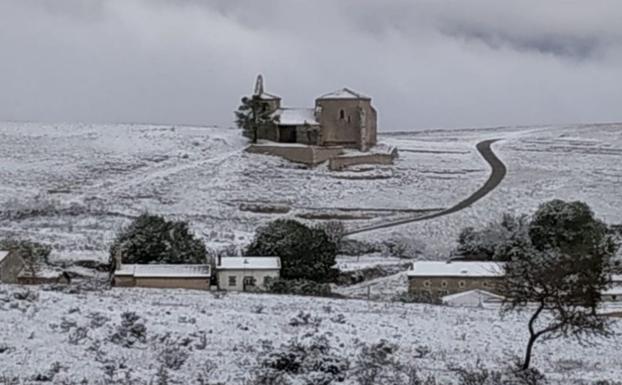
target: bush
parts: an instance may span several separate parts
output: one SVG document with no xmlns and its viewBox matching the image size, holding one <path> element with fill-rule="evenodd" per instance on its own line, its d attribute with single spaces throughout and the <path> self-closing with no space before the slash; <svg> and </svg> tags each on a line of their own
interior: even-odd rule
<svg viewBox="0 0 622 385">
<path fill-rule="evenodd" d="M 317 228 L 311 228 L 297 221 L 280 219 L 270 223 L 266 226 L 259 228 L 256 233 L 255 238 L 246 251 L 245 255 L 266 256 L 277 256 L 281 258 L 281 276 L 286 279 L 304 279 L 322 282 L 330 282 L 336 277 L 337 272 L 334 268 L 337 251 L 337 245 L 323 229 Z"/>
<path fill-rule="evenodd" d="M 144 214 L 137 218 L 127 227 L 118 234 L 110 249 L 110 258 L 111 264 L 114 269 L 115 257 L 120 256 L 123 263 L 168 263 L 172 264 L 195 263 L 206 263 L 206 249 L 204 243 L 191 233 L 186 222 L 169 221 L 160 216 Z"/>
<path fill-rule="evenodd" d="M 360 385 L 391 384 L 399 384 L 404 383 L 405 377 L 404 368 L 399 363 L 393 354 L 397 352 L 397 345 L 390 343 L 386 340 L 382 340 L 377 343 L 369 345 L 363 345 L 358 353 L 355 365 L 354 376 Z"/>
<path fill-rule="evenodd" d="M 393 297 L 393 301 L 397 302 L 408 303 L 421 303 L 437 305 L 442 305 L 442 301 L 440 297 L 429 294 L 415 294 L 408 292 L 402 292 Z"/>
<path fill-rule="evenodd" d="M 297 380 L 297 383 L 320 385 L 327 385 L 336 382 L 343 382 L 347 377 L 347 372 L 349 368 L 349 361 L 345 357 L 335 354 L 326 336 L 313 336 L 302 340 L 294 339 L 283 345 L 279 349 L 265 353 L 265 358 L 260 362 L 255 374 L 255 384 L 285 383 L 289 383 L 285 379 Z"/>
<path fill-rule="evenodd" d="M 315 282 L 310 280 L 300 279 L 289 280 L 283 279 L 270 279 L 266 285 L 266 291 L 277 294 L 285 294 L 300 295 L 329 297 L 333 296 L 331 289 L 329 284 Z"/>
<path fill-rule="evenodd" d="M 2 239 L 0 242 L 0 249 L 5 250 L 9 250 L 18 254 L 23 259 L 26 264 L 39 264 L 46 263 L 48 257 L 51 251 L 51 246 L 27 240 L 9 239 Z"/>
<path fill-rule="evenodd" d="M 159 353 L 158 360 L 168 369 L 175 370 L 179 370 L 183 365 L 189 357 L 189 353 L 178 345 L 172 345 L 168 346 Z"/>
<path fill-rule="evenodd" d="M 124 312 L 121 316 L 122 320 L 121 325 L 118 326 L 116 331 L 110 338 L 110 342 L 126 347 L 131 347 L 137 343 L 145 343 L 147 330 L 145 324 L 140 322 L 140 318 L 135 312 Z"/>
<path fill-rule="evenodd" d="M 526 217 L 515 217 L 509 214 L 504 214 L 501 220 L 488 223 L 484 228 L 477 230 L 471 227 L 464 228 L 461 232 L 458 239 L 458 246 L 455 252 L 463 259 L 468 260 L 506 260 L 507 256 L 500 252 L 514 238 L 527 236 L 527 226 Z"/>
</svg>

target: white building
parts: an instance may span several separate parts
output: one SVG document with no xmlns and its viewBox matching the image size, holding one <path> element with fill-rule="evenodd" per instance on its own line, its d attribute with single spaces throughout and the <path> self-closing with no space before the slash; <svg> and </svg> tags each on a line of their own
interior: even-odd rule
<svg viewBox="0 0 622 385">
<path fill-rule="evenodd" d="M 467 261 L 415 261 L 412 268 L 407 273 L 409 284 L 409 293 L 417 295 L 428 295 L 440 298 L 452 294 L 478 289 L 491 292 L 497 292 L 505 273 L 505 264 L 501 262 Z"/>
<path fill-rule="evenodd" d="M 269 278 L 279 278 L 281 266 L 280 258 L 276 257 L 223 257 L 218 259 L 216 270 L 219 289 L 223 290 L 240 291 L 245 291 L 264 287 Z"/>
</svg>

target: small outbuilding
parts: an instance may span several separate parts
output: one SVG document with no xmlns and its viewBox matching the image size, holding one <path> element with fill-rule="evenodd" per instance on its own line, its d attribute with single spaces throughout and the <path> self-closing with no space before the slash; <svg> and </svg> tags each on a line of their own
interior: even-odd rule
<svg viewBox="0 0 622 385">
<path fill-rule="evenodd" d="M 275 279 L 280 277 L 281 263 L 280 258 L 276 257 L 223 257 L 219 259 L 216 267 L 218 284 L 219 289 L 233 291 L 250 291 L 263 288 L 269 279 Z"/>
<path fill-rule="evenodd" d="M 501 296 L 481 289 L 476 289 L 445 296 L 441 298 L 442 303 L 449 306 L 470 307 L 484 307 L 487 305 L 499 305 L 505 299 Z"/>
<path fill-rule="evenodd" d="M 5 283 L 17 283 L 17 277 L 22 269 L 24 264 L 22 258 L 15 252 L 7 250 L 0 250 L 0 282 Z"/>
<path fill-rule="evenodd" d="M 209 290 L 211 281 L 211 269 L 209 264 L 122 264 L 114 273 L 113 286 L 122 287 L 168 288 L 177 288 L 190 289 Z"/>
<path fill-rule="evenodd" d="M 496 293 L 505 273 L 505 263 L 501 262 L 457 261 L 418 261 L 413 263 L 412 269 L 407 272 L 410 293 L 416 295 L 424 295 L 438 297 L 443 297 L 452 294 L 479 289 L 490 292 Z"/>
</svg>

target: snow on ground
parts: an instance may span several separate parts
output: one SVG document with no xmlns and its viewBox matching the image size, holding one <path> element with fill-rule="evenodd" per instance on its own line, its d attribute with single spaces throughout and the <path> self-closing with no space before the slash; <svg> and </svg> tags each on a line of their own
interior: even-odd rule
<svg viewBox="0 0 622 385">
<path fill-rule="evenodd" d="M 59 370 L 54 381 L 70 378 L 76 382 L 86 378 L 92 381 L 104 378 L 104 365 L 117 367 L 117 377 L 130 370 L 133 378 L 153 379 L 166 356 L 187 354 L 187 360 L 177 369 L 168 370 L 171 378 L 182 383 L 193 383 L 207 359 L 219 365 L 211 381 L 223 381 L 230 385 L 241 384 L 268 343 L 276 347 L 292 338 L 310 334 L 326 334 L 333 348 L 353 361 L 359 342 L 373 343 L 383 339 L 398 344 L 400 362 L 413 364 L 425 372 L 443 376 L 451 365 L 463 366 L 474 365 L 479 358 L 486 367 L 501 368 L 511 362 L 513 356 L 522 356 L 527 336 L 527 315 L 513 314 L 501 319 L 497 311 L 489 309 L 443 307 L 439 306 L 284 296 L 237 294 L 216 297 L 207 292 L 197 291 L 116 288 L 108 291 L 73 294 L 39 290 L 37 300 L 15 300 L 14 295 L 25 288 L 0 284 L 0 376 L 28 378 L 47 373 L 55 361 Z M 622 379 L 622 356 L 617 338 L 595 340 L 593 345 L 583 347 L 573 340 L 539 341 L 535 347 L 533 364 L 553 380 L 552 384 L 572 384 L 574 380 Z M 127 347 L 111 342 L 121 322 L 121 313 L 135 312 L 146 327 L 146 341 Z M 305 325 L 293 326 L 288 322 L 302 310 L 319 319 L 319 326 Z M 431 352 L 423 358 L 414 359 L 417 348 L 427 346 Z M 622 324 L 617 320 L 613 329 L 619 334 L 622 330 Z"/>
<path fill-rule="evenodd" d="M 381 142 L 399 149 L 401 157 L 393 167 L 380 166 L 358 167 L 346 172 L 330 172 L 325 165 L 311 169 L 274 157 L 242 152 L 245 142 L 237 129 L 178 126 L 0 123 L 0 236 L 25 236 L 52 244 L 55 249 L 54 259 L 84 259 L 105 260 L 108 247 L 116 231 L 134 216 L 148 211 L 190 221 L 193 228 L 211 248 L 239 248 L 249 241 L 257 226 L 282 216 L 314 221 L 337 219 L 352 227 L 411 216 L 414 210 L 436 210 L 449 207 L 465 198 L 483 184 L 489 173 L 488 166 L 475 150 L 475 144 L 483 139 L 499 138 L 492 148 L 508 167 L 507 177 L 496 190 L 468 209 L 445 217 L 356 235 L 358 239 L 378 241 L 400 237 L 410 238 L 425 247 L 426 259 L 445 259 L 453 248 L 460 229 L 466 226 L 479 226 L 498 218 L 503 212 L 530 213 L 541 203 L 552 198 L 585 200 L 598 216 L 612 223 L 621 223 L 622 208 L 619 204 L 622 188 L 622 124 L 542 127 L 514 127 L 406 132 L 380 135 Z"/>
<path fill-rule="evenodd" d="M 364 240 L 371 236 L 382 239 L 391 238 L 399 235 L 409 237 L 431 246 L 426 248 L 429 259 L 445 259 L 455 246 L 455 241 L 461 229 L 467 226 L 481 226 L 490 221 L 499 219 L 502 213 L 525 214 L 534 212 L 541 203 L 551 199 L 580 200 L 589 204 L 599 218 L 613 224 L 622 223 L 622 207 L 619 203 L 622 190 L 622 124 L 572 126 L 482 129 L 395 134 L 389 142 L 430 141 L 437 146 L 441 143 L 475 143 L 483 139 L 498 138 L 503 140 L 493 145 L 493 149 L 507 167 L 507 176 L 498 188 L 469 208 L 448 216 L 367 233 L 357 234 L 354 238 Z M 432 162 L 422 167 L 431 168 L 435 165 L 427 156 L 419 160 Z M 438 201 L 445 201 L 445 194 L 438 193 Z M 460 180 L 451 180 L 457 185 Z"/>
<path fill-rule="evenodd" d="M 338 255 L 336 259 L 336 263 L 335 267 L 342 271 L 355 271 L 378 266 L 391 265 L 398 265 L 408 263 L 408 260 L 401 258 L 387 256 L 380 253 L 374 253 L 357 256 Z"/>
</svg>

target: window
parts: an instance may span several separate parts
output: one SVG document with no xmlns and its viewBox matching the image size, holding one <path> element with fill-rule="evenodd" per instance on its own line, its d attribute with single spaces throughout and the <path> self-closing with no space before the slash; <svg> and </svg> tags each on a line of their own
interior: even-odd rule
<svg viewBox="0 0 622 385">
<path fill-rule="evenodd" d="M 341 119 L 341 120 L 345 119 L 345 112 L 342 108 L 339 112 L 339 119 Z"/>
<path fill-rule="evenodd" d="M 464 288 L 466 286 L 466 282 L 462 280 L 460 282 L 459 280 L 459 284 L 458 282 L 460 288 Z"/>
<path fill-rule="evenodd" d="M 254 277 L 250 276 L 245 276 L 243 280 L 244 287 L 245 286 L 255 286 L 256 281 Z"/>
<path fill-rule="evenodd" d="M 449 286 L 448 285 L 447 281 L 443 280 L 441 283 L 441 287 L 445 288 L 445 287 Z"/>
<path fill-rule="evenodd" d="M 483 287 L 488 287 L 489 285 L 487 281 L 484 281 L 482 284 Z"/>
<path fill-rule="evenodd" d="M 427 280 L 423 282 L 423 285 L 426 287 L 430 287 L 431 285 L 431 281 Z"/>
<path fill-rule="evenodd" d="M 228 285 L 231 286 L 236 286 L 237 284 L 237 277 L 235 276 L 229 276 L 228 279 Z"/>
</svg>

